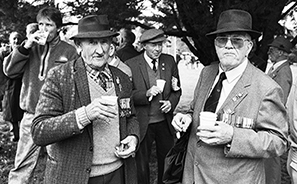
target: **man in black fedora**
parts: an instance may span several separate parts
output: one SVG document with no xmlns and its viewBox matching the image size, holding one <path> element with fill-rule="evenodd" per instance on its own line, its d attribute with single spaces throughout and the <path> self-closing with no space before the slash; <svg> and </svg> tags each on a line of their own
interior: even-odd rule
<svg viewBox="0 0 297 184">
<path fill-rule="evenodd" d="M 286 151 L 288 145 L 287 138 L 288 134 L 287 117 L 287 113 L 283 103 L 283 93 L 281 87 L 278 85 L 268 76 L 251 64 L 248 59 L 248 55 L 253 46 L 252 39 L 259 36 L 259 32 L 252 30 L 252 19 L 250 14 L 246 11 L 234 9 L 230 9 L 221 13 L 217 26 L 217 30 L 206 35 L 214 42 L 215 48 L 219 61 L 205 67 L 201 72 L 195 91 L 193 100 L 190 106 L 190 111 L 186 114 L 178 113 L 173 119 L 172 124 L 177 131 L 181 132 L 186 131 L 191 125 L 191 131 L 188 144 L 182 181 L 183 184 L 206 184 L 210 183 L 231 184 L 261 184 L 265 183 L 265 175 L 264 162 L 265 158 L 280 156 Z M 208 121 L 202 125 L 199 116 L 201 111 L 209 111 L 214 113 L 218 116 L 216 121 Z"/>
<path fill-rule="evenodd" d="M 132 89 L 132 84 L 129 76 L 117 68 L 106 64 L 111 54 L 112 38 L 119 34 L 110 30 L 108 20 L 106 15 L 90 15 L 81 19 L 78 24 L 78 33 L 71 38 L 80 49 L 81 53 L 79 58 L 68 63 L 55 68 L 48 73 L 48 77 L 41 91 L 41 95 L 36 110 L 36 115 L 32 127 L 32 133 L 34 142 L 38 145 L 47 146 L 49 159 L 46 166 L 45 183 L 58 184 L 137 184 L 136 169 L 136 164 L 134 159 L 135 153 L 139 138 L 139 126 L 135 116 L 133 104 L 130 98 Z"/>
<path fill-rule="evenodd" d="M 269 69 L 267 74 L 279 84 L 282 88 L 284 92 L 285 102 L 286 103 L 292 84 L 292 74 L 289 61 L 288 62 L 289 55 L 293 46 L 289 39 L 283 36 L 279 36 L 274 39 L 272 43 L 268 45 L 269 47 L 268 53 L 268 57 L 273 64 Z"/>
<path fill-rule="evenodd" d="M 291 88 L 293 81 L 293 79 L 289 61 L 288 62 L 289 55 L 293 46 L 289 39 L 281 35 L 274 39 L 272 43 L 267 46 L 269 46 L 268 55 L 269 60 L 272 62 L 272 66 L 269 69 L 267 74 L 275 81 L 280 85 L 283 91 L 284 95 L 284 103 L 286 104 Z M 281 183 L 281 162 L 280 157 L 273 157 L 275 158 L 270 158 L 265 161 L 266 179 L 266 184 L 277 184 Z"/>
</svg>

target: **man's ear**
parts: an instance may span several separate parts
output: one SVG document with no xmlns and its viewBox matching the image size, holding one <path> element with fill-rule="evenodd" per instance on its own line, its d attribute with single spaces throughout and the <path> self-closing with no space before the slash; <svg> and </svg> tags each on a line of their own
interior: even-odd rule
<svg viewBox="0 0 297 184">
<path fill-rule="evenodd" d="M 254 41 L 249 41 L 248 46 L 248 53 L 250 53 L 252 51 L 254 43 L 252 42 Z"/>
<path fill-rule="evenodd" d="M 114 54 L 115 56 L 115 53 L 116 49 L 114 44 L 111 44 L 110 47 L 109 51 L 109 55 L 111 58 Z"/>
</svg>

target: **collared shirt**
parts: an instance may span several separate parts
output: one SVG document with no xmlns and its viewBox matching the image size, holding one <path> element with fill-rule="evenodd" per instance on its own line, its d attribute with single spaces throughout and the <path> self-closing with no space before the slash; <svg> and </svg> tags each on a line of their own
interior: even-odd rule
<svg viewBox="0 0 297 184">
<path fill-rule="evenodd" d="M 217 107 L 216 112 L 218 111 L 230 93 L 233 88 L 236 84 L 242 75 L 247 66 L 248 62 L 247 58 L 245 61 L 235 68 L 229 71 L 225 72 L 226 76 L 227 79 L 223 81 L 223 85 L 219 101 Z M 213 87 L 212 85 L 212 89 L 217 82 L 221 73 L 224 71 L 219 67 L 219 71 L 218 76 L 217 74 Z"/>
<path fill-rule="evenodd" d="M 106 89 L 107 91 L 110 87 L 111 88 L 113 82 L 112 75 L 109 69 L 106 65 L 102 71 L 95 70 L 91 68 L 91 67 L 86 64 L 85 64 L 88 76 L 94 80 L 94 81 L 100 85 L 104 82 L 100 76 L 100 73 L 104 73 L 103 74 L 106 80 L 105 83 L 106 81 Z"/>
<path fill-rule="evenodd" d="M 269 59 L 267 60 L 267 64 L 266 68 L 265 73 L 268 74 L 268 72 L 273 65 L 272 61 Z"/>
<path fill-rule="evenodd" d="M 146 61 L 152 70 L 153 68 L 152 60 L 154 59 L 152 59 L 148 56 L 146 52 L 144 52 L 144 57 Z M 157 63 L 156 61 L 155 65 L 158 70 L 158 59 L 156 59 Z"/>
<path fill-rule="evenodd" d="M 116 63 L 117 61 L 117 57 L 116 56 L 114 57 L 113 58 L 108 64 L 112 66 L 118 67 L 119 63 L 120 62 Z"/>
</svg>

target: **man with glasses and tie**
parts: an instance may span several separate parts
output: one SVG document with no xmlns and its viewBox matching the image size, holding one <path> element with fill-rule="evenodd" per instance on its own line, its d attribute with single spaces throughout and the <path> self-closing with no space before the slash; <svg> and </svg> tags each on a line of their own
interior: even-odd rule
<svg viewBox="0 0 297 184">
<path fill-rule="evenodd" d="M 175 133 L 171 123 L 173 117 L 173 113 L 179 101 L 181 94 L 180 82 L 177 65 L 173 57 L 167 54 L 162 54 L 163 43 L 166 39 L 162 30 L 158 29 L 150 29 L 141 34 L 140 41 L 144 47 L 144 52 L 137 56 L 126 61 L 126 64 L 131 68 L 133 85 L 133 99 L 138 120 L 140 124 L 140 146 L 136 155 L 138 180 L 139 184 L 150 184 L 150 180 L 149 163 L 152 144 L 155 140 L 156 148 L 158 167 L 158 184 L 163 184 L 162 179 L 164 167 L 164 159 L 168 151 L 173 145 Z M 160 80 L 162 81 L 166 81 L 163 87 L 158 85 Z"/>
<path fill-rule="evenodd" d="M 195 183 L 204 184 L 212 183 L 231 184 L 247 183 L 260 184 L 265 183 L 264 159 L 281 155 L 287 150 L 287 137 L 288 133 L 287 118 L 287 113 L 283 103 L 283 93 L 281 88 L 268 76 L 251 64 L 248 59 L 248 55 L 252 48 L 253 44 L 251 40 L 260 36 L 259 32 L 252 30 L 252 19 L 250 14 L 244 10 L 231 9 L 221 13 L 217 26 L 217 30 L 206 35 L 214 41 L 215 49 L 220 62 L 205 67 L 202 71 L 194 93 L 194 98 L 190 106 L 190 111 L 185 114 L 178 113 L 173 119 L 172 124 L 177 132 L 185 132 L 189 127 L 190 133 L 190 137 L 188 143 L 182 182 L 184 184 L 191 184 Z M 203 111 L 209 111 L 217 114 L 217 119 L 213 125 L 204 124 L 200 125 L 199 113 Z"/>
</svg>

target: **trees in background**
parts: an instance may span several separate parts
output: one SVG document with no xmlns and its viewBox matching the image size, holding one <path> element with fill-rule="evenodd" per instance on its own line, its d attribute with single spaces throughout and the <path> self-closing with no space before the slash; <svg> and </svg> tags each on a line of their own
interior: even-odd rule
<svg viewBox="0 0 297 184">
<path fill-rule="evenodd" d="M 32 22 L 36 22 L 36 15 L 41 5 L 35 6 L 34 6 L 30 3 L 24 1 L 16 0 L 0 0 L 1 8 L 1 9 L 4 14 L 4 15 L 0 17 L 0 40 L 4 40 L 8 39 L 9 34 L 13 31 L 17 31 L 21 33 L 24 38 L 25 35 L 25 28 L 27 24 Z"/>
<path fill-rule="evenodd" d="M 216 29 L 216 23 L 221 12 L 227 9 L 236 8 L 246 10 L 253 16 L 253 28 L 263 33 L 261 39 L 257 40 L 258 47 L 256 53 L 265 60 L 267 59 L 267 46 L 273 39 L 274 35 L 283 33 L 283 28 L 277 23 L 282 17 L 282 10 L 289 0 L 196 0 L 73 0 L 69 2 L 63 1 L 64 6 L 71 9 L 70 14 L 73 15 L 108 14 L 112 26 L 116 29 L 123 27 L 131 27 L 140 26 L 146 29 L 152 27 L 159 27 L 165 30 L 166 34 L 179 37 L 186 43 L 189 48 L 199 59 L 204 65 L 208 65 L 211 61 L 215 60 L 214 47 L 212 41 L 205 37 L 205 34 Z M 25 25 L 30 22 L 34 22 L 38 9 L 45 4 L 55 5 L 55 0 L 34 0 L 42 3 L 38 6 L 18 0 L 0 0 L 2 8 L 5 12 L 6 16 L 0 17 L 1 25 L 0 32 L 2 35 L 14 30 L 19 30 L 24 31 Z M 144 16 L 140 13 L 146 7 L 143 5 L 149 1 L 153 9 L 158 10 L 153 16 Z"/>
</svg>

